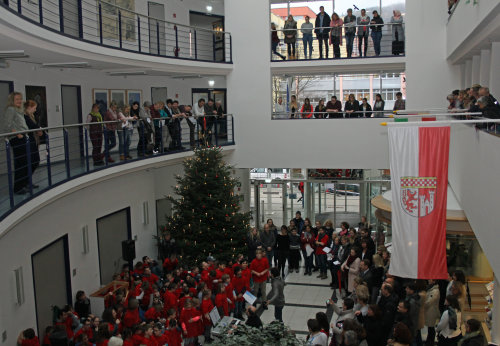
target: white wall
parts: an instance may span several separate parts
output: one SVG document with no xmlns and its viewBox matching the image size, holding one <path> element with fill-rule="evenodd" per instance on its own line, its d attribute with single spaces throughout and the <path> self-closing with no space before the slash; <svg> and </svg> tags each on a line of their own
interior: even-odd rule
<svg viewBox="0 0 500 346">
<path fill-rule="evenodd" d="M 446 97 L 451 91 L 460 87 L 460 66 L 450 66 L 447 61 L 446 45 L 447 33 L 446 29 L 447 17 L 446 6 L 436 6 L 435 0 L 421 0 L 417 1 L 406 1 L 406 39 L 408 43 L 406 47 L 406 54 L 407 109 L 447 108 Z"/>
<path fill-rule="evenodd" d="M 92 89 L 137 89 L 142 90 L 143 100 L 151 101 L 151 87 L 167 87 L 168 97 L 179 100 L 180 104 L 191 104 L 192 100 L 191 93 L 191 88 L 208 88 L 208 79 L 214 79 L 216 88 L 222 88 L 226 86 L 224 77 L 196 78 L 183 80 L 164 76 L 110 76 L 98 70 L 90 69 L 67 69 L 41 68 L 40 65 L 10 61 L 10 67 L 2 70 L 2 80 L 13 81 L 15 90 L 24 93 L 26 85 L 46 86 L 48 110 L 48 126 L 62 125 L 62 111 L 56 111 L 56 106 L 61 106 L 61 84 L 70 85 L 80 85 L 82 94 L 82 109 L 84 120 L 92 105 Z"/>
</svg>

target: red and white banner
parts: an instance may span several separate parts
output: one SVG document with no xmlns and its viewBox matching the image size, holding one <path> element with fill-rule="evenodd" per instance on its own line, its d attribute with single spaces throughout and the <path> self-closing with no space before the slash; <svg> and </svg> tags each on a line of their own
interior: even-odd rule
<svg viewBox="0 0 500 346">
<path fill-rule="evenodd" d="M 411 126 L 401 127 L 388 128 L 392 193 L 392 253 L 389 273 L 395 276 L 418 279 L 444 279 L 448 278 L 446 256 L 446 217 L 450 131 L 450 127 L 423 127 Z"/>
</svg>

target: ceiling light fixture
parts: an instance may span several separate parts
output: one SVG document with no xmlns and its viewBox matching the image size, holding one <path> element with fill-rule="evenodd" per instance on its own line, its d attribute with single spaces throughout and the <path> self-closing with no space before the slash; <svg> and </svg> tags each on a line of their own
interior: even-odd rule
<svg viewBox="0 0 500 346">
<path fill-rule="evenodd" d="M 208 83 L 209 86 L 212 87 L 215 85 L 215 81 L 213 80 L 209 80 Z"/>
<path fill-rule="evenodd" d="M 11 50 L 9 51 L 0 51 L 0 58 L 8 59 L 21 58 L 26 58 L 30 56 L 26 55 L 24 50 Z"/>
<path fill-rule="evenodd" d="M 145 71 L 115 71 L 113 72 L 108 72 L 108 75 L 113 76 L 124 76 L 141 75 L 145 75 L 148 73 Z"/>
<path fill-rule="evenodd" d="M 42 63 L 42 67 L 57 68 L 83 68 L 88 67 L 90 66 L 88 62 L 62 62 L 58 63 Z"/>
<path fill-rule="evenodd" d="M 207 5 L 206 8 L 207 12 L 212 12 L 213 8 L 211 5 Z"/>
</svg>

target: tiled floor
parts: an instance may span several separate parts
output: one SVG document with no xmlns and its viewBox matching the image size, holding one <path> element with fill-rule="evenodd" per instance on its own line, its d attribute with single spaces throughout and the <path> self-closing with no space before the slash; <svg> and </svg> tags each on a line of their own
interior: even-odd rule
<svg viewBox="0 0 500 346">
<path fill-rule="evenodd" d="M 286 276 L 285 281 L 286 284 L 284 292 L 286 305 L 283 310 L 283 321 L 291 330 L 295 331 L 300 339 L 305 339 L 307 332 L 307 320 L 315 317 L 316 313 L 320 311 L 326 312 L 330 317 L 332 312 L 327 312 L 326 301 L 331 298 L 334 292 L 329 286 L 331 278 L 327 280 L 322 280 L 315 277 L 319 274 L 316 272 L 311 276 L 304 276 L 302 267 L 299 273 L 291 273 Z M 274 320 L 274 307 L 270 306 L 268 310 L 263 311 L 261 317 L 262 322 L 266 324 Z M 271 285 L 267 284 L 267 292 L 271 291 Z M 337 304 L 341 305 L 341 299 Z M 336 293 L 338 297 L 338 289 Z"/>
</svg>

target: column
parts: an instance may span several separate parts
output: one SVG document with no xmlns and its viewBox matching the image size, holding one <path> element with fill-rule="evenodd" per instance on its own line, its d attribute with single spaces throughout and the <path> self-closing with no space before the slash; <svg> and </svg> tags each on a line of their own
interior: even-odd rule
<svg viewBox="0 0 500 346">
<path fill-rule="evenodd" d="M 490 66 L 490 70 L 489 83 L 490 93 L 496 97 L 500 94 L 500 42 L 493 42 L 491 47 Z"/>
<path fill-rule="evenodd" d="M 465 88 L 469 88 L 472 84 L 472 60 L 470 59 L 465 61 Z"/>
<path fill-rule="evenodd" d="M 479 84 L 480 78 L 480 57 L 479 55 L 475 55 L 472 59 L 472 71 L 471 84 Z"/>
<path fill-rule="evenodd" d="M 480 61 L 480 76 L 479 83 L 483 86 L 489 86 L 490 76 L 491 55 L 491 51 L 486 49 L 485 50 L 481 50 Z"/>
</svg>

